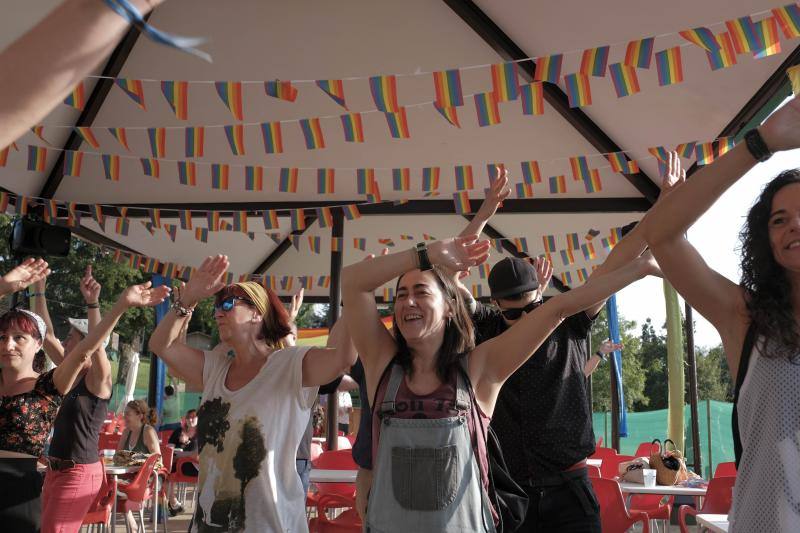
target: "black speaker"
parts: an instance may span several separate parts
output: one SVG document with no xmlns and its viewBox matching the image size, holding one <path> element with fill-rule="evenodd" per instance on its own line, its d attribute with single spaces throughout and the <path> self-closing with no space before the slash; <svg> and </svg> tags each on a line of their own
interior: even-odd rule
<svg viewBox="0 0 800 533">
<path fill-rule="evenodd" d="M 64 257 L 69 255 L 71 240 L 71 233 L 69 229 L 48 224 L 26 218 L 20 218 L 13 222 L 9 243 L 12 255 L 59 256 Z"/>
</svg>

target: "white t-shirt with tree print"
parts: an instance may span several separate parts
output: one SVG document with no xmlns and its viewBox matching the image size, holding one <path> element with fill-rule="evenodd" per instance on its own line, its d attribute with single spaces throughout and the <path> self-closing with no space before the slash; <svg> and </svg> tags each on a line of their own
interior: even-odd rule
<svg viewBox="0 0 800 533">
<path fill-rule="evenodd" d="M 296 346 L 273 352 L 255 378 L 239 390 L 231 391 L 225 385 L 225 377 L 233 359 L 224 352 L 204 351 L 203 390 L 197 425 L 200 466 L 198 504 L 192 526 L 192 532 L 306 532 L 305 495 L 296 470 L 295 455 L 309 420 L 311 407 L 317 394 L 318 387 L 302 387 L 302 361 L 309 347 Z"/>
</svg>

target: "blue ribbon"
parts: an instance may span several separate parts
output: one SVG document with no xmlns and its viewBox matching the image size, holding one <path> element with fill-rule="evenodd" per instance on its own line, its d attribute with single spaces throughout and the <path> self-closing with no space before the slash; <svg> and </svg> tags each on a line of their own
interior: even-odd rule
<svg viewBox="0 0 800 533">
<path fill-rule="evenodd" d="M 172 47 L 193 55 L 212 63 L 211 56 L 195 47 L 207 41 L 203 38 L 185 37 L 174 35 L 158 30 L 146 22 L 138 9 L 127 0 L 104 0 L 106 5 L 143 33 L 154 42 Z"/>
</svg>

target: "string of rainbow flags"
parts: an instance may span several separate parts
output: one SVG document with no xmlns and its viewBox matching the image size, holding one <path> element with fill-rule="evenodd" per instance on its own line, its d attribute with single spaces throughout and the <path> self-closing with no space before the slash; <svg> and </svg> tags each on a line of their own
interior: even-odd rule
<svg viewBox="0 0 800 533">
<path fill-rule="evenodd" d="M 163 95 L 178 120 L 189 120 L 188 98 L 189 86 L 197 84 L 213 84 L 219 99 L 239 124 L 197 126 L 185 129 L 197 137 L 203 135 L 205 129 L 223 128 L 233 155 L 244 155 L 244 128 L 261 128 L 267 153 L 283 153 L 281 124 L 298 123 L 308 149 L 325 148 L 321 119 L 340 119 L 347 142 L 364 142 L 362 113 L 384 112 L 391 138 L 410 138 L 406 108 L 432 105 L 452 126 L 461 127 L 457 109 L 467 102 L 461 86 L 461 70 L 488 68 L 491 74 L 492 90 L 468 95 L 474 102 L 478 125 L 484 127 L 502 123 L 498 103 L 519 100 L 524 115 L 541 115 L 543 111 L 543 83 L 564 84 L 570 107 L 584 107 L 592 104 L 591 79 L 610 77 L 618 99 L 641 92 L 637 70 L 649 69 L 655 61 L 659 87 L 674 85 L 684 81 L 682 47 L 696 47 L 706 53 L 710 70 L 715 71 L 737 65 L 739 55 L 748 55 L 758 59 L 781 53 L 780 34 L 787 40 L 800 37 L 800 8 L 794 3 L 767 11 L 677 32 L 686 43 L 654 52 L 655 36 L 626 42 L 623 60 L 609 64 L 611 44 L 574 52 L 582 54 L 577 72 L 562 74 L 565 52 L 490 65 L 474 65 L 427 73 L 395 74 L 337 79 L 248 81 L 204 81 L 110 78 L 141 110 L 146 110 L 144 83 L 159 83 Z M 313 83 L 347 112 L 341 115 L 244 124 L 243 84 L 264 84 L 265 95 L 289 102 L 296 101 L 299 91 L 296 85 Z M 397 77 L 432 75 L 435 94 L 434 101 L 402 106 L 398 102 Z M 345 98 L 344 81 L 368 80 L 375 109 L 359 112 L 350 112 Z M 145 130 L 151 139 L 167 128 L 106 128 L 127 150 L 127 130 Z M 83 80 L 63 103 L 78 109 L 84 109 L 87 89 Z M 520 83 L 519 68 L 522 61 L 533 61 L 536 67 L 533 83 Z M 80 128 L 79 132 L 92 147 L 97 144 L 90 128 Z M 724 24 L 725 30 L 716 34 L 709 28 Z M 45 126 L 51 128 L 73 128 L 73 126 Z M 37 126 L 40 137 L 44 126 Z M 766 14 L 760 21 L 753 18 Z"/>
</svg>

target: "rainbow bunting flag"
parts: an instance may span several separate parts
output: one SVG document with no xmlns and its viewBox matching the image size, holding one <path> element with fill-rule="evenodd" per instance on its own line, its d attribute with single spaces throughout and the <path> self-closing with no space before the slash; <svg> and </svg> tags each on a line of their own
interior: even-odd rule
<svg viewBox="0 0 800 533">
<path fill-rule="evenodd" d="M 398 104 L 397 97 L 396 79 L 394 75 L 376 76 L 369 78 L 369 85 L 373 100 L 378 110 L 384 112 L 398 112 L 400 108 Z"/>
<path fill-rule="evenodd" d="M 109 133 L 128 151 L 130 152 L 130 148 L 128 144 L 126 129 L 124 128 L 108 128 Z"/>
<path fill-rule="evenodd" d="M 203 157 L 204 153 L 204 127 L 200 126 L 201 127 L 185 127 L 185 157 L 190 158 L 199 157 Z"/>
<path fill-rule="evenodd" d="M 295 168 L 281 168 L 279 178 L 279 182 L 278 191 L 286 193 L 297 193 L 299 169 Z"/>
<path fill-rule="evenodd" d="M 16 195 L 15 208 L 15 214 L 20 215 L 27 215 L 29 210 L 30 205 L 29 204 L 31 199 L 26 196 L 22 195 Z"/>
<path fill-rule="evenodd" d="M 395 297 L 395 289 L 392 287 L 384 287 L 383 290 L 383 299 L 384 303 L 390 302 L 394 301 Z"/>
<path fill-rule="evenodd" d="M 323 288 L 329 288 L 331 279 L 331 276 L 320 276 L 318 279 L 317 283 L 318 287 Z"/>
<path fill-rule="evenodd" d="M 596 254 L 592 243 L 581 244 L 581 249 L 583 253 L 584 259 L 588 261 L 596 259 Z"/>
<path fill-rule="evenodd" d="M 52 223 L 53 220 L 57 218 L 57 202 L 54 200 L 44 200 L 44 221 L 47 223 Z"/>
<path fill-rule="evenodd" d="M 332 252 L 341 252 L 342 250 L 343 241 L 343 237 L 331 237 L 330 242 L 331 253 Z"/>
<path fill-rule="evenodd" d="M 356 170 L 356 176 L 357 194 L 364 195 L 374 192 L 376 186 L 375 179 L 375 171 L 371 168 L 360 168 Z"/>
<path fill-rule="evenodd" d="M 44 136 L 44 126 L 35 126 L 31 128 L 31 132 L 35 134 L 38 138 L 48 145 L 52 145 Z"/>
<path fill-rule="evenodd" d="M 80 177 L 83 156 L 83 152 L 77 151 L 64 151 L 64 160 L 63 173 L 67 176 Z"/>
<path fill-rule="evenodd" d="M 566 235 L 567 246 L 571 250 L 576 250 L 580 248 L 579 236 L 578 233 L 570 233 Z"/>
<path fill-rule="evenodd" d="M 566 266 L 573 264 L 575 262 L 573 253 L 572 249 L 564 249 L 560 250 L 560 254 L 562 261 L 563 265 Z"/>
<path fill-rule="evenodd" d="M 453 197 L 455 206 L 455 213 L 462 215 L 472 213 L 472 211 L 469 196 L 467 191 L 464 190 L 453 193 Z"/>
<path fill-rule="evenodd" d="M 500 123 L 501 121 L 498 103 L 492 92 L 474 94 L 474 100 L 478 119 L 478 123 L 480 127 L 495 125 Z"/>
<path fill-rule="evenodd" d="M 231 153 L 234 155 L 244 155 L 244 127 L 240 124 L 234 124 L 231 126 L 225 126 L 225 137 L 228 141 L 228 144 L 231 148 Z"/>
<path fill-rule="evenodd" d="M 342 207 L 342 209 L 346 219 L 350 221 L 357 219 L 362 217 L 358 209 L 357 205 L 353 204 L 349 204 Z"/>
<path fill-rule="evenodd" d="M 201 241 L 199 242 L 207 243 L 208 241 L 209 230 L 206 228 L 199 227 L 195 228 L 195 236 L 196 240 Z"/>
<path fill-rule="evenodd" d="M 521 199 L 528 198 L 532 198 L 534 195 L 534 190 L 532 184 L 523 182 L 516 184 L 516 191 L 517 197 Z"/>
<path fill-rule="evenodd" d="M 172 242 L 175 242 L 177 237 L 177 233 L 178 227 L 175 225 L 169 224 L 165 224 L 163 228 Z M 147 271 L 147 266 L 145 268 Z"/>
<path fill-rule="evenodd" d="M 734 148 L 735 144 L 735 138 L 732 136 L 728 136 L 726 137 L 720 137 L 717 142 L 718 147 L 716 156 L 720 157 L 722 156 Z"/>
<path fill-rule="evenodd" d="M 246 211 L 236 211 L 233 215 L 233 230 L 237 232 L 248 233 L 248 219 Z"/>
<path fill-rule="evenodd" d="M 519 95 L 519 80 L 518 71 L 519 67 L 517 62 L 506 62 L 491 65 L 491 73 L 493 90 L 492 92 L 498 102 L 512 101 L 517 99 Z"/>
<path fill-rule="evenodd" d="M 800 92 L 800 65 L 794 65 L 796 66 L 789 67 L 786 72 L 792 86 L 792 92 L 796 97 Z"/>
<path fill-rule="evenodd" d="M 661 86 L 666 86 L 683 82 L 683 70 L 681 56 L 681 48 L 678 46 L 658 52 L 655 55 L 659 84 Z"/>
<path fill-rule="evenodd" d="M 151 223 L 154 227 L 159 228 L 161 227 L 161 210 L 157 208 L 149 208 L 148 211 Z"/>
<path fill-rule="evenodd" d="M 800 37 L 800 9 L 796 4 L 792 3 L 782 7 L 772 9 L 773 16 L 778 22 L 787 40 Z"/>
<path fill-rule="evenodd" d="M 682 143 L 676 146 L 675 149 L 679 156 L 685 158 L 692 158 L 695 154 L 695 150 L 696 142 L 690 142 L 686 143 Z"/>
<path fill-rule="evenodd" d="M 162 274 L 164 278 L 171 279 L 176 276 L 178 270 L 178 266 L 173 263 L 167 263 L 162 265 Z"/>
<path fill-rule="evenodd" d="M 602 238 L 601 239 L 601 244 L 604 249 L 608 251 L 610 251 L 615 246 L 611 243 L 609 238 L 604 237 Z"/>
<path fill-rule="evenodd" d="M 309 247 L 312 252 L 316 254 L 320 254 L 321 250 L 321 236 L 308 236 Z"/>
<path fill-rule="evenodd" d="M 381 194 L 380 189 L 377 182 L 373 182 L 372 190 L 366 194 L 366 199 L 368 203 L 382 203 L 382 198 Z"/>
<path fill-rule="evenodd" d="M 5 167 L 7 163 L 8 159 L 8 155 L 10 150 L 10 147 L 6 147 L 1 149 L 0 150 L 0 167 Z"/>
<path fill-rule="evenodd" d="M 140 158 L 140 163 L 141 163 L 144 175 L 156 178 L 160 178 L 160 168 L 159 161 L 154 158 Z"/>
<path fill-rule="evenodd" d="M 606 156 L 610 163 L 613 171 L 621 173 L 632 174 L 639 172 L 638 164 L 634 161 L 627 158 L 625 152 L 614 152 L 606 155 Z"/>
<path fill-rule="evenodd" d="M 755 52 L 754 57 L 758 59 L 781 53 L 781 46 L 778 33 L 778 25 L 775 17 L 769 17 L 755 23 L 758 37 L 763 47 Z"/>
<path fill-rule="evenodd" d="M 696 45 L 708 52 L 713 52 L 719 50 L 719 44 L 711 30 L 705 27 L 696 28 L 679 32 L 679 35 L 691 43 Z"/>
<path fill-rule="evenodd" d="M 390 238 L 378 238 L 379 245 L 380 244 L 389 247 L 394 247 L 395 245 L 394 241 Z"/>
<path fill-rule="evenodd" d="M 535 65 L 534 81 L 542 82 L 543 81 L 549 82 L 554 84 L 558 84 L 561 77 L 561 72 L 563 60 L 563 54 L 558 54 L 554 55 L 535 58 Z"/>
<path fill-rule="evenodd" d="M 487 263 L 489 262 L 484 262 L 478 266 L 478 272 L 480 279 L 487 279 L 491 270 L 491 266 Z"/>
<path fill-rule="evenodd" d="M 653 51 L 654 41 L 654 37 L 631 41 L 627 44 L 625 58 L 623 62 L 626 65 L 639 68 L 649 69 L 650 67 Z"/>
<path fill-rule="evenodd" d="M 707 52 L 707 57 L 712 71 L 730 67 L 737 64 L 736 52 L 731 38 L 729 32 L 723 32 L 716 35 L 715 38 L 720 46 L 718 50 L 714 52 Z"/>
<path fill-rule="evenodd" d="M 397 139 L 405 139 L 410 137 L 406 113 L 405 107 L 400 107 L 398 111 L 394 112 L 384 112 L 391 137 Z"/>
<path fill-rule="evenodd" d="M 730 20 L 725 22 L 729 34 L 733 42 L 734 48 L 737 54 L 750 53 L 756 53 L 764 48 L 763 44 L 760 39 L 755 24 L 750 16 L 745 16 L 734 20 Z"/>
<path fill-rule="evenodd" d="M 620 63 L 614 63 L 609 66 L 612 81 L 617 97 L 620 98 L 641 92 L 635 68 L 631 66 Z"/>
<path fill-rule="evenodd" d="M 290 211 L 290 227 L 293 232 L 303 230 L 306 228 L 306 223 L 304 211 L 303 209 L 294 209 Z"/>
<path fill-rule="evenodd" d="M 658 159 L 660 161 L 664 162 L 668 161 L 669 154 L 665 147 L 661 146 L 652 147 L 648 148 L 648 152 Z"/>
<path fill-rule="evenodd" d="M 471 190 L 474 189 L 473 171 L 471 165 L 459 165 L 454 167 L 455 179 L 455 186 L 457 191 Z"/>
<path fill-rule="evenodd" d="M 545 252 L 552 253 L 556 252 L 556 240 L 554 235 L 545 235 L 541 238 L 543 239 L 543 244 Z"/>
<path fill-rule="evenodd" d="M 78 110 L 83 110 L 85 106 L 85 91 L 84 82 L 80 81 L 74 88 L 70 94 L 66 97 L 63 103 Z"/>
<path fill-rule="evenodd" d="M 8 193 L 0 191 L 0 213 L 6 213 L 7 209 L 8 209 L 9 201 L 10 198 Z"/>
<path fill-rule="evenodd" d="M 512 240 L 519 253 L 528 253 L 528 248 L 527 239 L 523 237 L 517 237 Z"/>
<path fill-rule="evenodd" d="M 119 181 L 120 175 L 120 159 L 118 155 L 102 154 L 101 157 L 104 170 L 105 178 L 112 181 Z"/>
<path fill-rule="evenodd" d="M 481 298 L 483 295 L 483 286 L 480 284 L 472 284 L 471 287 L 471 293 L 474 298 Z"/>
<path fill-rule="evenodd" d="M 313 118 L 311 119 L 300 119 L 299 123 L 305 140 L 306 148 L 311 149 L 325 148 L 325 144 L 319 118 Z"/>
<path fill-rule="evenodd" d="M 563 284 L 568 286 L 572 284 L 572 280 L 571 273 L 569 272 L 564 272 L 560 275 Z"/>
<path fill-rule="evenodd" d="M 414 240 L 414 236 L 406 234 L 400 234 L 400 239 L 403 240 Z"/>
<path fill-rule="evenodd" d="M 361 113 L 348 113 L 340 116 L 344 133 L 345 142 L 357 142 L 361 143 L 364 142 L 364 134 Z"/>
<path fill-rule="evenodd" d="M 279 229 L 279 221 L 277 211 L 271 210 L 265 210 L 263 213 L 263 221 L 265 230 L 270 230 Z"/>
<path fill-rule="evenodd" d="M 705 143 L 697 143 L 695 148 L 696 154 L 697 165 L 704 165 L 709 164 L 714 161 L 714 157 L 713 142 L 707 142 Z"/>
<path fill-rule="evenodd" d="M 589 176 L 584 176 L 583 180 L 585 187 L 586 193 L 594 193 L 602 190 L 602 184 L 599 173 L 599 169 L 592 169 Z"/>
<path fill-rule="evenodd" d="M 120 217 L 121 218 L 117 218 L 115 226 L 115 232 L 120 235 L 127 236 L 129 232 L 129 219 Z"/>
<path fill-rule="evenodd" d="M 105 217 L 102 211 L 102 207 L 98 204 L 89 204 L 89 209 L 91 216 L 100 227 L 105 232 Z"/>
<path fill-rule="evenodd" d="M 587 156 L 574 156 L 569 158 L 572 173 L 574 181 L 579 181 L 586 178 L 590 175 L 590 169 Z"/>
<path fill-rule="evenodd" d="M 438 111 L 440 115 L 444 118 L 452 125 L 461 128 L 460 123 L 458 118 L 457 111 L 456 107 L 442 107 L 435 103 L 434 104 L 434 108 Z"/>
<path fill-rule="evenodd" d="M 239 121 L 243 121 L 243 110 L 242 87 L 241 82 L 220 81 L 215 83 L 216 92 L 224 104 L 232 114 L 235 120 Z"/>
<path fill-rule="evenodd" d="M 410 168 L 393 168 L 392 171 L 392 175 L 393 191 L 410 191 Z"/>
<path fill-rule="evenodd" d="M 332 209 L 328 207 L 316 208 L 316 210 L 318 223 L 320 228 L 325 228 L 332 227 L 333 223 L 333 216 Z"/>
<path fill-rule="evenodd" d="M 587 233 L 584 237 L 584 239 L 590 241 L 592 240 L 599 235 L 601 233 L 597 230 L 590 228 L 587 232 Z"/>
<path fill-rule="evenodd" d="M 503 253 L 504 249 L 504 248 L 503 244 L 505 239 L 498 239 L 490 238 L 489 240 L 492 247 L 494 247 L 497 252 L 499 253 Z"/>
<path fill-rule="evenodd" d="M 260 166 L 244 166 L 245 178 L 245 191 L 263 191 L 263 177 L 264 169 Z"/>
<path fill-rule="evenodd" d="M 274 81 L 265 81 L 265 93 L 269 96 L 291 102 L 295 101 L 298 93 L 297 89 L 292 85 L 291 81 L 286 81 L 274 80 Z"/>
<path fill-rule="evenodd" d="M 166 132 L 165 128 L 162 127 L 158 128 L 148 128 L 147 130 L 152 156 L 155 158 L 161 158 L 165 157 L 165 144 Z"/>
<path fill-rule="evenodd" d="M 527 184 L 540 183 L 542 182 L 542 178 L 539 166 L 537 161 L 524 161 L 521 163 L 521 167 L 523 178 L 523 182 Z"/>
<path fill-rule="evenodd" d="M 601 47 L 587 49 L 583 51 L 579 72 L 586 76 L 604 77 L 607 68 L 610 46 L 606 45 Z"/>
<path fill-rule="evenodd" d="M 28 147 L 28 159 L 27 170 L 34 172 L 44 172 L 46 166 L 47 152 L 47 148 L 30 145 Z"/>
<path fill-rule="evenodd" d="M 339 105 L 348 110 L 345 100 L 342 80 L 317 80 L 316 85 Z"/>
<path fill-rule="evenodd" d="M 491 185 L 499 175 L 501 178 L 506 171 L 505 163 L 489 163 L 486 165 L 488 180 Z"/>
<path fill-rule="evenodd" d="M 583 268 L 581 268 L 577 270 L 577 272 L 578 278 L 581 283 L 585 282 L 588 278 L 589 277 L 587 269 Z"/>
<path fill-rule="evenodd" d="M 192 230 L 193 228 L 191 212 L 192 211 L 180 210 L 178 212 L 180 227 L 183 230 Z"/>
<path fill-rule="evenodd" d="M 211 188 L 215 190 L 228 190 L 229 186 L 229 165 L 225 164 L 215 164 L 217 163 L 211 165 Z"/>
<path fill-rule="evenodd" d="M 564 175 L 555 176 L 549 177 L 549 189 L 551 194 L 557 194 L 566 193 L 567 189 L 566 180 Z"/>
<path fill-rule="evenodd" d="M 146 110 L 142 82 L 139 80 L 119 78 L 115 82 L 117 86 L 139 106 L 142 110 Z"/>
<path fill-rule="evenodd" d="M 564 75 L 565 87 L 570 107 L 582 107 L 591 105 L 592 101 L 589 77 L 583 74 L 577 73 Z"/>
<path fill-rule="evenodd" d="M 85 142 L 95 149 L 99 149 L 100 147 L 99 143 L 91 128 L 92 127 L 76 127 L 75 129 L 78 134 L 82 137 Z"/>
<path fill-rule="evenodd" d="M 261 124 L 261 128 L 265 151 L 268 154 L 283 153 L 281 121 L 275 121 L 273 122 L 266 122 Z M 320 140 L 321 138 L 321 131 L 320 133 Z"/>
<path fill-rule="evenodd" d="M 176 116 L 180 120 L 188 120 L 188 82 L 184 81 L 161 81 L 161 90 L 167 102 Z"/>
<path fill-rule="evenodd" d="M 364 238 L 354 238 L 353 240 L 353 244 L 354 248 L 362 251 L 366 251 L 366 239 Z"/>
<path fill-rule="evenodd" d="M 317 172 L 317 188 L 318 194 L 333 194 L 335 190 L 335 185 L 334 181 L 335 175 L 335 170 L 332 168 L 320 168 Z"/>
<path fill-rule="evenodd" d="M 435 100 L 437 107 L 442 108 L 456 107 L 464 105 L 460 73 L 460 69 L 452 69 L 450 70 L 434 72 L 433 77 L 436 97 Z"/>
<path fill-rule="evenodd" d="M 542 82 L 531 82 L 533 83 L 521 85 L 520 90 L 523 114 L 526 115 L 542 115 L 544 111 L 543 94 L 543 87 Z"/>
<path fill-rule="evenodd" d="M 438 167 L 426 167 L 422 169 L 422 191 L 429 192 L 438 190 L 439 186 L 440 168 Z"/>
<path fill-rule="evenodd" d="M 423 240 L 427 241 L 431 241 L 436 240 L 436 237 L 426 233 L 423 233 Z"/>
<path fill-rule="evenodd" d="M 178 171 L 179 183 L 185 185 L 196 186 L 196 166 L 194 162 L 178 161 L 177 163 L 178 167 Z"/>
</svg>

